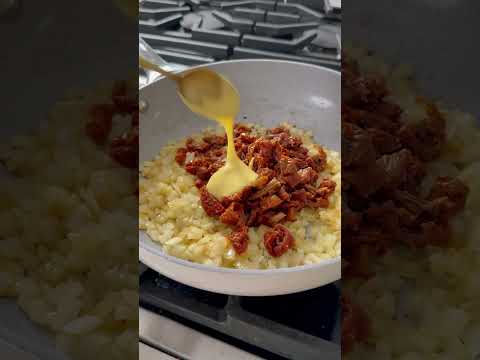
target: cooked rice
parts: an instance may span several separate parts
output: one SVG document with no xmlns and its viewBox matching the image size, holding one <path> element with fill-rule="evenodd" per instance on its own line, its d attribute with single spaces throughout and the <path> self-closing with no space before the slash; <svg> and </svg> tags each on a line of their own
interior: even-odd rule
<svg viewBox="0 0 480 360">
<path fill-rule="evenodd" d="M 84 129 L 89 104 L 109 101 L 112 84 L 107 84 L 93 94 L 72 97 L 59 103 L 53 108 L 48 123 L 42 128 L 30 134 L 17 136 L 2 149 L 0 158 L 11 175 L 0 178 L 0 296 L 16 297 L 20 307 L 30 319 L 54 333 L 58 344 L 76 359 L 138 359 L 138 287 L 137 198 L 133 194 L 136 174 L 117 165 L 85 135 Z"/>
<path fill-rule="evenodd" d="M 145 230 L 152 239 L 160 244 L 165 252 L 174 256 L 198 263 L 225 267 L 263 269 L 289 267 L 317 263 L 325 259 L 340 257 L 340 158 L 338 153 L 325 149 L 328 156 L 327 167 L 320 177 L 331 177 L 337 184 L 336 191 L 330 198 L 330 207 L 325 209 L 304 208 L 298 215 L 296 221 L 284 223 L 295 238 L 296 246 L 278 258 L 272 257 L 266 250 L 263 243 L 263 235 L 269 228 L 263 225 L 255 228 L 249 227 L 249 249 L 242 255 L 237 255 L 227 238 L 232 229 L 216 219 L 207 216 L 200 204 L 198 190 L 194 185 L 195 177 L 187 172 L 175 162 L 176 149 L 184 145 L 184 140 L 176 143 L 165 146 L 153 161 L 144 162 L 141 170 L 140 191 L 140 229 Z M 314 147 L 312 134 L 284 124 L 296 135 L 302 139 L 305 147 L 313 153 Z M 265 129 L 255 125 L 254 132 L 264 133 Z M 193 137 L 202 138 L 202 134 Z"/>
<path fill-rule="evenodd" d="M 428 166 L 428 174 L 423 184 L 423 191 L 427 193 L 435 177 L 443 175 L 458 176 L 469 186 L 470 190 L 465 210 L 452 221 L 454 248 L 447 249 L 432 247 L 414 252 L 401 247 L 376 261 L 376 276 L 367 281 L 358 280 L 343 282 L 343 288 L 347 290 L 368 314 L 373 326 L 373 344 L 357 344 L 353 352 L 347 355 L 347 359 L 387 360 L 392 359 L 412 360 L 417 359 L 476 359 L 480 354 L 480 279 L 476 270 L 480 265 L 480 146 L 480 132 L 477 121 L 471 116 L 456 110 L 450 110 L 441 104 L 437 104 L 446 119 L 447 141 L 442 156 Z M 418 94 L 414 86 L 411 70 L 407 66 L 390 67 L 374 56 L 368 56 L 366 50 L 347 46 L 347 53 L 358 61 L 362 73 L 380 74 L 386 78 L 388 86 L 392 91 L 390 99 L 405 108 L 404 121 L 424 121 L 425 109 L 415 101 Z"/>
</svg>

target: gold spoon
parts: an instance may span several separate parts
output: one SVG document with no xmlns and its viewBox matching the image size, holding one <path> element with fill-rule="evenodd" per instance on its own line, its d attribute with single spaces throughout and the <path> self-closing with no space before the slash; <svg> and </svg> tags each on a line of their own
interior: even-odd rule
<svg viewBox="0 0 480 360">
<path fill-rule="evenodd" d="M 139 65 L 145 69 L 151 70 L 161 74 L 177 83 L 177 90 L 182 100 L 193 112 L 210 119 L 219 121 L 223 123 L 222 119 L 234 119 L 238 113 L 240 108 L 240 97 L 238 92 L 231 82 L 221 75 L 211 70 L 202 68 L 192 70 L 179 74 L 172 73 L 166 70 L 157 64 L 163 62 L 144 40 L 140 39 L 139 52 Z"/>
<path fill-rule="evenodd" d="M 191 70 L 180 74 L 175 74 L 167 71 L 157 64 L 162 62 L 155 52 L 140 38 L 139 55 L 139 65 L 144 68 L 155 71 L 176 82 L 178 94 L 187 107 L 197 114 L 220 123 L 224 128 L 227 135 L 228 144 L 227 149 L 227 156 L 225 165 L 214 174 L 207 185 L 207 190 L 219 199 L 238 192 L 255 181 L 257 174 L 244 163 L 236 154 L 233 135 L 234 121 L 240 109 L 240 97 L 238 92 L 231 82 L 221 75 L 211 70 L 203 68 Z"/>
</svg>

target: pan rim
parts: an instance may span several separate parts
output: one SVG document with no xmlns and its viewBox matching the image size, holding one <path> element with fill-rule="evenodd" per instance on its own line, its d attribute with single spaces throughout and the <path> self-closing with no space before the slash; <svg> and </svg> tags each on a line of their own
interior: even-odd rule
<svg viewBox="0 0 480 360">
<path fill-rule="evenodd" d="M 298 62 L 299 61 L 268 59 L 233 59 L 231 60 L 225 60 L 204 64 L 197 65 L 173 72 L 178 73 L 186 72 L 193 69 L 208 67 L 225 64 L 240 63 L 280 63 L 293 65 L 298 66 L 307 67 L 311 67 L 316 69 L 320 69 L 324 71 L 329 72 L 341 78 L 341 71 L 329 68 L 324 66 L 313 64 Z M 139 91 L 143 90 L 153 85 L 159 81 L 160 81 L 166 78 L 164 76 L 160 76 L 150 83 L 139 87 Z"/>
</svg>

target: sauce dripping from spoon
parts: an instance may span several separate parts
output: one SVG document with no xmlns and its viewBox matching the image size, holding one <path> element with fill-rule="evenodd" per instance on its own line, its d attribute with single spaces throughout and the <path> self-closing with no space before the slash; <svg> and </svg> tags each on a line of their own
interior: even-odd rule
<svg viewBox="0 0 480 360">
<path fill-rule="evenodd" d="M 206 186 L 208 191 L 218 199 L 235 194 L 251 184 L 257 179 L 258 175 L 239 158 L 235 150 L 234 137 L 234 122 L 240 108 L 240 97 L 236 89 L 231 82 L 221 75 L 208 69 L 196 69 L 179 75 L 168 72 L 140 56 L 140 65 L 145 68 L 159 72 L 172 80 L 176 81 L 179 95 L 183 102 L 196 114 L 218 122 L 225 130 L 227 137 L 227 152 L 225 165 L 212 175 Z"/>
</svg>

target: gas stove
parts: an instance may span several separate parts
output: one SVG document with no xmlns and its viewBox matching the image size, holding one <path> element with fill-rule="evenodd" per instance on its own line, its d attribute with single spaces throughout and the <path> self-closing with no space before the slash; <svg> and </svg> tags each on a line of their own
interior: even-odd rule
<svg viewBox="0 0 480 360">
<path fill-rule="evenodd" d="M 190 66 L 224 60 L 254 58 L 280 59 L 308 63 L 339 69 L 341 61 L 341 0 L 248 0 L 226 1 L 198 0 L 145 0 L 140 2 L 139 17 L 139 35 L 165 60 L 170 63 Z"/>
<path fill-rule="evenodd" d="M 296 359 L 307 360 L 313 359 L 340 360 L 340 325 L 339 284 L 332 284 L 297 294 L 261 298 L 228 296 L 195 289 L 171 280 L 143 266 L 140 278 L 140 308 L 139 313 L 140 359 L 237 360 L 271 359 L 276 360 Z M 165 62 L 164 66 L 173 72 L 195 65 L 234 59 L 260 58 L 290 60 L 324 66 L 339 70 L 341 62 L 341 0 L 298 0 L 294 1 L 252 0 L 226 1 L 192 0 L 146 0 L 140 2 L 139 34 Z M 156 79 L 159 75 L 141 71 L 139 86 L 143 87 Z"/>
</svg>

